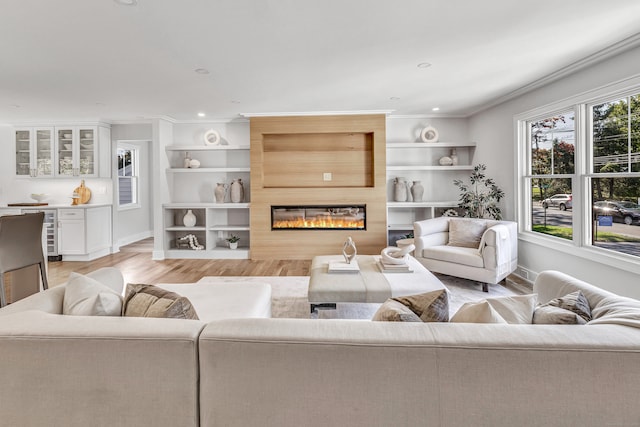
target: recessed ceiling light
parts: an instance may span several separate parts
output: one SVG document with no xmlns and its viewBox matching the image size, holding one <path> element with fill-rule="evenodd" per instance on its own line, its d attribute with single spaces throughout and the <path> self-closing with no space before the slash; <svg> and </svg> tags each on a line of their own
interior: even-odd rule
<svg viewBox="0 0 640 427">
<path fill-rule="evenodd" d="M 203 112 L 199 112 L 198 114 L 197 112 L 198 117 L 204 117 L 207 115 Z"/>
<path fill-rule="evenodd" d="M 433 64 L 426 62 L 422 62 L 424 63 L 420 63 L 416 66 L 419 68 L 428 68 Z"/>
<path fill-rule="evenodd" d="M 440 108 L 439 107 L 436 107 L 432 108 L 432 112 L 433 110 L 435 112 L 440 110 Z"/>
<path fill-rule="evenodd" d="M 398 97 L 393 96 L 393 97 L 388 98 L 393 101 L 396 101 L 401 99 Z"/>
<path fill-rule="evenodd" d="M 137 4 L 137 0 L 114 0 L 117 4 L 127 6 L 133 6 Z"/>
<path fill-rule="evenodd" d="M 209 70 L 203 68 L 199 68 L 194 70 L 196 73 L 205 75 L 210 73 Z"/>
</svg>

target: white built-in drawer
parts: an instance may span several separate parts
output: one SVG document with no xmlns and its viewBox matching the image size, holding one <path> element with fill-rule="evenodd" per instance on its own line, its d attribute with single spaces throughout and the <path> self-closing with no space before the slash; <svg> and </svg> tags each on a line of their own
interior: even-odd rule
<svg viewBox="0 0 640 427">
<path fill-rule="evenodd" d="M 84 219 L 85 213 L 85 209 L 59 209 L 58 214 L 58 218 L 59 220 L 80 219 Z"/>
</svg>

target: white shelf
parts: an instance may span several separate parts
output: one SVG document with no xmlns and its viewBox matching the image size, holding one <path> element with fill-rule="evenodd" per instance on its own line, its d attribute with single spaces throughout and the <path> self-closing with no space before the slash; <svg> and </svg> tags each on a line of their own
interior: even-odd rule
<svg viewBox="0 0 640 427">
<path fill-rule="evenodd" d="M 426 208 L 439 207 L 444 208 L 453 207 L 457 207 L 459 202 L 457 201 L 442 201 L 438 202 L 435 201 L 431 202 L 387 202 L 387 208 Z"/>
<path fill-rule="evenodd" d="M 388 228 L 389 231 L 400 231 L 413 230 L 413 224 L 389 224 L 387 228 Z"/>
<path fill-rule="evenodd" d="M 421 166 L 417 165 L 415 166 L 405 165 L 399 166 L 387 165 L 387 172 L 400 171 L 458 171 L 473 170 L 474 166 L 470 165 L 442 166 Z"/>
<path fill-rule="evenodd" d="M 165 151 L 203 151 L 226 150 L 249 150 L 251 146 L 247 145 L 171 145 L 165 147 Z"/>
<path fill-rule="evenodd" d="M 250 207 L 250 203 L 202 203 L 181 202 L 179 203 L 171 203 L 163 204 L 163 208 L 172 209 L 234 209 L 245 209 Z"/>
<path fill-rule="evenodd" d="M 208 229 L 211 231 L 250 231 L 250 227 L 247 223 L 247 225 L 234 225 L 218 224 L 214 224 Z"/>
<path fill-rule="evenodd" d="M 165 228 L 166 231 L 176 231 L 180 232 L 195 231 L 205 231 L 207 227 L 201 226 L 195 226 L 191 227 L 181 226 L 170 226 Z"/>
<path fill-rule="evenodd" d="M 249 173 L 251 168 L 247 167 L 233 167 L 231 168 L 170 168 L 166 169 L 167 173 L 245 173 L 243 172 Z"/>
<path fill-rule="evenodd" d="M 387 149 L 404 148 L 423 148 L 427 149 L 438 148 L 445 148 L 468 147 L 475 147 L 477 143 L 473 142 L 438 142 L 434 143 L 412 142 L 387 142 Z"/>
</svg>

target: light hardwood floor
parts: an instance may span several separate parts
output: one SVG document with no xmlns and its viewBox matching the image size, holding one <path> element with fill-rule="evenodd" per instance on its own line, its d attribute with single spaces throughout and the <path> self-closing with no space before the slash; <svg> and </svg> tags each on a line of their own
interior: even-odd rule
<svg viewBox="0 0 640 427">
<path fill-rule="evenodd" d="M 84 274 L 102 267 L 112 266 L 118 268 L 123 273 L 126 283 L 193 283 L 205 276 L 308 276 L 311 260 L 266 260 L 262 261 L 244 260 L 206 260 L 178 259 L 155 261 L 151 259 L 153 239 L 145 240 L 120 248 L 120 252 L 87 262 L 77 262 L 61 261 L 48 263 L 48 280 L 51 287 L 65 282 L 72 271 Z"/>
</svg>

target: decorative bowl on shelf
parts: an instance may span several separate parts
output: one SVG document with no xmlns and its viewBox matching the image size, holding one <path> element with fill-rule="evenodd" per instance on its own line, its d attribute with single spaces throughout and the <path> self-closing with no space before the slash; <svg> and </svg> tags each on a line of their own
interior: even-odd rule
<svg viewBox="0 0 640 427">
<path fill-rule="evenodd" d="M 63 145 L 65 150 L 71 150 L 72 148 L 72 144 L 70 143 L 66 143 L 64 144 Z"/>
<path fill-rule="evenodd" d="M 41 193 L 32 193 L 30 196 L 32 199 L 38 201 L 36 202 L 41 202 L 45 200 L 48 197 L 47 194 Z"/>
<path fill-rule="evenodd" d="M 91 139 L 93 137 L 93 133 L 91 132 L 88 132 L 84 133 L 84 138 L 89 139 Z"/>
<path fill-rule="evenodd" d="M 62 135 L 64 139 L 71 139 L 72 136 L 71 133 L 66 133 Z"/>
</svg>

